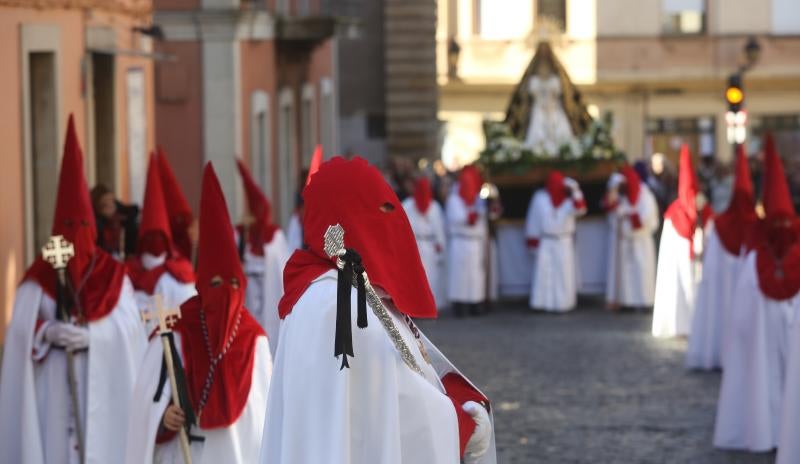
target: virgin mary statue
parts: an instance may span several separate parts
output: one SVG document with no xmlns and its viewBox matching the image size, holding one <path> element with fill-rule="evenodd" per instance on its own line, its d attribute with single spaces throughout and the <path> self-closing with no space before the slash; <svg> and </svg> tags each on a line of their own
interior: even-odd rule
<svg viewBox="0 0 800 464">
<path fill-rule="evenodd" d="M 579 99 L 580 95 L 555 57 L 548 43 L 543 41 L 538 47 L 533 59 L 521 81 L 516 88 L 507 112 L 506 121 L 515 136 L 523 141 L 524 145 L 538 154 L 554 157 L 558 155 L 561 147 L 569 143 L 578 135 L 584 133 L 592 119 Z"/>
</svg>

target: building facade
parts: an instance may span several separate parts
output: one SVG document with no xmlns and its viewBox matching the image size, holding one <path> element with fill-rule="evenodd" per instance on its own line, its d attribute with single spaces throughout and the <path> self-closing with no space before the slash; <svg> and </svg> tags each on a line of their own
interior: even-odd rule
<svg viewBox="0 0 800 464">
<path fill-rule="evenodd" d="M 308 165 L 315 145 L 322 144 L 326 154 L 339 152 L 336 31 L 340 22 L 333 16 L 338 12 L 336 2 L 315 0 L 155 0 L 154 22 L 163 30 L 164 38 L 156 44 L 159 52 L 173 58 L 156 65 L 156 120 L 158 139 L 174 166 L 180 166 L 176 174 L 195 207 L 199 202 L 201 170 L 206 161 L 213 161 L 225 192 L 234 221 L 239 220 L 244 208 L 234 161 L 239 156 L 250 166 L 256 180 L 273 201 L 275 221 L 285 226 L 294 208 L 301 170 Z"/>
<path fill-rule="evenodd" d="M 154 145 L 153 62 L 160 57 L 153 52 L 149 29 L 151 18 L 151 0 L 90 1 L 78 3 L 64 0 L 0 0 L 0 59 L 4 64 L 0 79 L 0 94 L 4 103 L 0 110 L 0 138 L 4 143 L 0 175 L 3 197 L 0 207 L 0 327 L 0 344 L 10 317 L 15 290 L 27 266 L 31 263 L 50 235 L 57 185 L 57 178 L 68 114 L 74 114 L 79 137 L 84 150 L 87 178 L 90 186 L 100 183 L 107 185 L 124 201 L 141 201 L 147 150 Z"/>
<path fill-rule="evenodd" d="M 502 119 L 514 85 L 519 81 L 539 40 L 549 40 L 594 115 L 610 111 L 614 118 L 614 140 L 634 160 L 659 152 L 676 161 L 678 144 L 688 141 L 696 154 L 717 156 L 722 161 L 730 160 L 732 150 L 728 141 L 724 92 L 728 76 L 743 64 L 745 44 L 753 37 L 760 48 L 759 57 L 744 76 L 745 100 L 751 131 L 751 152 L 757 151 L 758 134 L 768 128 L 775 131 L 780 149 L 785 153 L 800 149 L 800 44 L 800 6 L 792 0 L 439 0 L 437 39 L 437 71 L 440 90 L 440 118 L 444 124 L 443 157 L 452 167 L 474 159 L 483 146 L 482 122 L 484 118 Z"/>
</svg>

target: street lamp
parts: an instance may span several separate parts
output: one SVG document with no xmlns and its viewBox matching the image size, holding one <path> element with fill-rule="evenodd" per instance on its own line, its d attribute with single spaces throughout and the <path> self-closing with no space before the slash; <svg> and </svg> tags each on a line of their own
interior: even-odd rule
<svg viewBox="0 0 800 464">
<path fill-rule="evenodd" d="M 743 51 L 743 62 L 735 73 L 729 76 L 727 86 L 725 92 L 725 98 L 728 105 L 728 110 L 726 114 L 727 132 L 728 142 L 734 145 L 734 149 L 737 144 L 741 144 L 745 142 L 747 132 L 746 128 L 747 118 L 747 113 L 744 107 L 745 94 L 743 84 L 743 77 L 746 71 L 750 70 L 757 62 L 760 56 L 761 48 L 757 40 L 754 36 L 750 36 L 745 44 Z"/>
</svg>

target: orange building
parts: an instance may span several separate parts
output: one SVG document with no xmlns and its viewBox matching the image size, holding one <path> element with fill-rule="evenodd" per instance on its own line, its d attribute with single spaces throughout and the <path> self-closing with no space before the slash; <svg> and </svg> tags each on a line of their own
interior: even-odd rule
<svg viewBox="0 0 800 464">
<path fill-rule="evenodd" d="M 50 233 L 57 184 L 57 175 L 68 114 L 73 112 L 85 154 L 87 178 L 90 184 L 103 183 L 113 189 L 122 200 L 140 202 L 147 151 L 155 142 L 153 63 L 159 56 L 152 52 L 152 40 L 148 34 L 152 12 L 151 0 L 89 0 L 78 2 L 67 0 L 0 0 L 0 61 L 4 64 L 0 77 L 0 138 L 3 144 L 2 152 L 0 220 L 0 343 L 11 315 L 14 293 L 25 269 L 34 258 Z"/>
</svg>

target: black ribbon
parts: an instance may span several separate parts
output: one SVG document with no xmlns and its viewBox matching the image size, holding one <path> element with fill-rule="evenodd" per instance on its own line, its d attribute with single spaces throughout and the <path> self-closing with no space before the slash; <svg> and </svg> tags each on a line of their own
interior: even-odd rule
<svg viewBox="0 0 800 464">
<path fill-rule="evenodd" d="M 356 279 L 357 297 L 357 324 L 360 329 L 368 326 L 366 306 L 366 295 L 364 273 L 364 269 L 360 255 L 352 249 L 346 249 L 345 254 L 339 258 L 343 263 L 342 268 L 338 270 L 337 305 L 334 357 L 342 356 L 342 362 L 340 370 L 350 367 L 347 357 L 354 357 L 352 336 L 351 313 L 351 290 L 354 278 Z"/>
<path fill-rule="evenodd" d="M 167 338 L 174 364 L 174 371 L 178 392 L 178 398 L 186 419 L 184 427 L 185 428 L 190 442 L 203 442 L 206 438 L 191 434 L 191 427 L 196 424 L 197 419 L 189 398 L 186 377 L 179 355 L 175 346 L 173 333 L 161 334 L 161 336 Z M 156 392 L 153 399 L 154 402 L 158 402 L 163 394 L 163 390 L 167 380 L 167 371 L 166 360 L 162 357 L 161 369 Z"/>
</svg>

